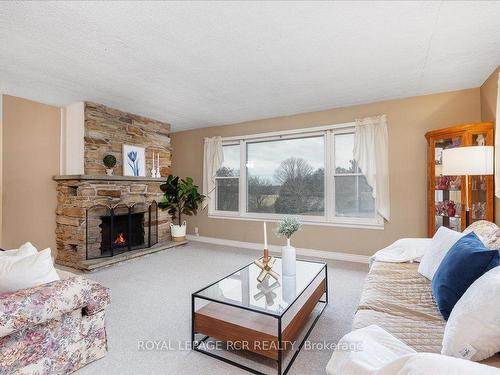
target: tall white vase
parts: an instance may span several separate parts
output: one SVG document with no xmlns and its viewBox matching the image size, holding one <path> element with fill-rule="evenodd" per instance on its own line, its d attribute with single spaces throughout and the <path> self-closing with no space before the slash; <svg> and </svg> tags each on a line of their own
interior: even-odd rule
<svg viewBox="0 0 500 375">
<path fill-rule="evenodd" d="M 296 249 L 290 245 L 290 240 L 288 237 L 287 242 L 287 246 L 282 247 L 282 272 L 284 276 L 295 276 L 296 272 Z"/>
</svg>

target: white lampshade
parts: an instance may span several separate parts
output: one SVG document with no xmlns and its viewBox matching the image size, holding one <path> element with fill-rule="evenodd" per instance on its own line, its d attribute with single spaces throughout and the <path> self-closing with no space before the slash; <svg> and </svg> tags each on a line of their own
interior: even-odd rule
<svg viewBox="0 0 500 375">
<path fill-rule="evenodd" d="M 463 175 L 493 175 L 494 146 L 469 146 L 467 147 L 461 147 L 446 149 L 442 151 L 442 174 L 446 176 Z"/>
</svg>

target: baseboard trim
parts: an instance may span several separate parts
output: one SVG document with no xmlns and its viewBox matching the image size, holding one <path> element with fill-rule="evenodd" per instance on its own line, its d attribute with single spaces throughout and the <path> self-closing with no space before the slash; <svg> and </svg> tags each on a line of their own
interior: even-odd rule
<svg viewBox="0 0 500 375">
<path fill-rule="evenodd" d="M 297 255 L 304 256 L 326 259 L 352 262 L 368 264 L 370 256 L 343 253 L 337 252 L 320 250 L 301 248 L 296 248 Z M 189 234 L 185 237 L 189 240 L 234 247 L 256 250 L 262 250 L 262 244 L 258 243 L 237 241 L 203 236 L 189 235 Z M 269 249 L 271 253 L 281 253 L 281 246 L 275 245 L 270 245 Z"/>
</svg>

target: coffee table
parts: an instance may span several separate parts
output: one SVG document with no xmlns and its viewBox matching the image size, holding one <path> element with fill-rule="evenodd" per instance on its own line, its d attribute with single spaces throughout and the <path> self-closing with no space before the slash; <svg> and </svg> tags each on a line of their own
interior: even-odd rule
<svg viewBox="0 0 500 375">
<path fill-rule="evenodd" d="M 287 373 L 328 303 L 328 286 L 327 267 L 325 263 L 300 260 L 296 261 L 296 276 L 287 276 L 282 274 L 281 259 L 277 258 L 273 269 L 281 275 L 277 281 L 269 276 L 261 283 L 256 280 L 261 270 L 253 263 L 246 265 L 227 276 L 192 294 L 192 349 L 257 374 L 266 374 L 261 368 L 257 369 L 246 361 L 242 363 L 233 357 L 223 356 L 224 349 L 208 350 L 201 345 L 208 340 L 215 342 L 222 342 L 234 352 L 246 351 L 252 353 L 250 362 L 257 364 L 262 360 L 272 361 L 279 375 L 283 375 Z"/>
</svg>

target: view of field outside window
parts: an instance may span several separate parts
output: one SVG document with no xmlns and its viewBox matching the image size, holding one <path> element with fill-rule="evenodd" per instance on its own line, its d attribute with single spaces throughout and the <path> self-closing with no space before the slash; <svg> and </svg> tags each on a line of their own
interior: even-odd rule
<svg viewBox="0 0 500 375">
<path fill-rule="evenodd" d="M 338 134 L 334 135 L 335 185 L 335 216 L 350 217 L 375 217 L 374 199 L 372 195 L 372 189 L 368 184 L 365 177 L 361 173 L 352 156 L 354 145 L 354 133 Z"/>
<path fill-rule="evenodd" d="M 324 201 L 324 136 L 316 137 L 247 143 L 247 211 L 255 213 L 266 213 L 289 214 L 323 216 L 325 211 Z"/>
<path fill-rule="evenodd" d="M 217 171 L 216 178 L 216 210 L 221 211 L 238 211 L 239 205 L 239 188 L 240 166 L 240 144 L 228 145 L 223 147 L 224 158 L 224 162 L 221 168 Z"/>
</svg>

